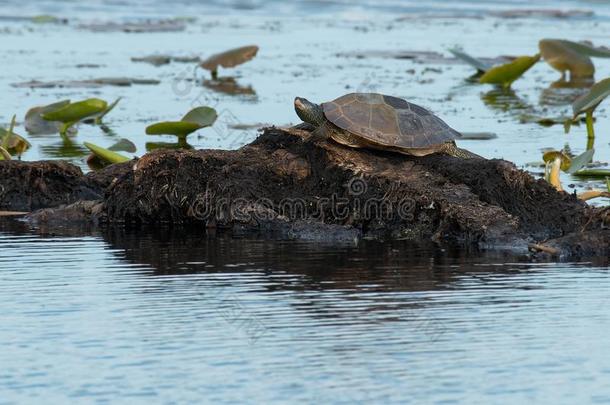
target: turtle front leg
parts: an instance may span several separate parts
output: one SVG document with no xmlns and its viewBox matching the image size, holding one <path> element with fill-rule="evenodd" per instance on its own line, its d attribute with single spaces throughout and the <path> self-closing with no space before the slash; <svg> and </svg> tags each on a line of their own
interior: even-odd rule
<svg viewBox="0 0 610 405">
<path fill-rule="evenodd" d="M 315 143 L 328 140 L 329 136 L 329 132 L 328 129 L 325 124 L 323 124 L 311 132 L 310 136 L 307 138 L 307 142 Z"/>
</svg>

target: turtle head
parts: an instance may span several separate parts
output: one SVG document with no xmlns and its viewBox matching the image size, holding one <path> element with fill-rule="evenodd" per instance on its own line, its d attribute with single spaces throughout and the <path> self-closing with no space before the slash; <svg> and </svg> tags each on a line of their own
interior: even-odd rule
<svg viewBox="0 0 610 405">
<path fill-rule="evenodd" d="M 325 119 L 324 113 L 322 108 L 320 105 L 313 103 L 308 100 L 304 98 L 296 97 L 294 101 L 295 110 L 297 115 L 305 122 L 313 125 L 317 127 L 321 126 L 324 123 Z"/>
</svg>

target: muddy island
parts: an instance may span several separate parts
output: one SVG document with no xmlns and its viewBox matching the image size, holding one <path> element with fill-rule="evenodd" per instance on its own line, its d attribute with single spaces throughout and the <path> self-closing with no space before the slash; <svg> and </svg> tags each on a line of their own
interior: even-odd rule
<svg viewBox="0 0 610 405">
<path fill-rule="evenodd" d="M 361 239 L 405 239 L 478 249 L 495 249 L 567 260 L 591 257 L 607 257 L 610 253 L 610 208 L 594 208 L 565 192 L 558 192 L 545 181 L 536 179 L 505 160 L 462 159 L 440 154 L 421 157 L 410 157 L 388 152 L 351 149 L 332 142 L 314 139 L 307 127 L 266 128 L 254 142 L 237 150 L 160 150 L 149 153 L 139 159 L 109 166 L 99 171 L 84 174 L 76 166 L 60 161 L 21 162 L 17 161 L 0 162 L 0 211 L 27 211 L 25 218 L 35 224 L 61 224 L 84 221 L 99 226 L 199 226 L 241 235 L 254 232 L 275 237 L 332 242 L 343 242 Z"/>
</svg>

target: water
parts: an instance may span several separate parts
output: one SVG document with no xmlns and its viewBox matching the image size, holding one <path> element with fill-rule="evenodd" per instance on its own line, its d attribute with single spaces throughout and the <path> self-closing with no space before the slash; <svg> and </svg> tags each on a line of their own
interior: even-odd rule
<svg viewBox="0 0 610 405">
<path fill-rule="evenodd" d="M 0 14 L 24 17 L 48 12 L 69 19 L 68 25 L 36 24 L 20 19 L 0 19 L 3 63 L 0 84 L 5 96 L 0 99 L 0 125 L 8 123 L 13 114 L 17 114 L 17 133 L 26 134 L 21 122 L 28 108 L 64 100 L 97 97 L 110 101 L 122 96 L 122 102 L 104 119 L 110 131 L 83 124 L 69 145 L 54 134 L 28 136 L 33 146 L 23 157 L 27 160 L 67 158 L 87 171 L 85 141 L 107 147 L 123 136 L 137 145 L 136 157 L 145 154 L 152 142 L 173 142 L 173 137 L 145 135 L 144 127 L 159 120 L 177 120 L 193 106 L 206 105 L 215 107 L 220 115 L 215 125 L 188 136 L 192 147 L 234 149 L 255 140 L 259 126 L 299 123 L 291 102 L 297 94 L 318 102 L 331 100 L 350 91 L 372 91 L 400 96 L 431 109 L 453 127 L 464 132 L 492 132 L 498 135 L 493 141 L 462 140 L 459 145 L 487 158 L 506 158 L 539 177 L 543 170 L 539 165 L 544 148 L 568 148 L 576 155 L 586 150 L 585 126 L 575 127 L 566 135 L 562 124 L 547 128 L 534 123 L 520 123 L 521 115 L 533 111 L 541 116 L 554 117 L 571 114 L 570 99 L 575 98 L 574 90 L 553 87 L 560 74 L 541 62 L 513 85 L 514 93 L 498 95 L 491 86 L 468 83 L 464 80 L 474 72 L 471 67 L 453 62 L 447 49 L 458 45 L 476 56 L 532 55 L 538 52 L 537 40 L 544 38 L 565 38 L 607 45 L 610 32 L 610 7 L 604 2 L 561 1 L 553 4 L 553 8 L 590 10 L 593 16 L 570 19 L 507 19 L 490 16 L 489 12 L 523 7 L 550 8 L 546 2 L 436 1 L 426 5 L 413 1 L 350 2 L 344 1 L 245 1 L 223 2 L 183 0 L 177 3 L 153 1 L 76 3 L 71 1 L 21 2 L 5 0 Z M 255 60 L 234 69 L 221 69 L 220 76 L 233 76 L 243 94 L 224 93 L 200 85 L 207 73 L 188 63 L 173 63 L 159 67 L 132 62 L 130 58 L 158 54 L 203 57 L 229 48 L 256 43 L 261 49 Z M 131 34 L 120 32 L 100 33 L 81 28 L 85 24 L 187 16 L 197 17 L 180 32 Z M 123 76 L 160 80 L 160 84 L 123 87 L 30 89 L 11 86 L 26 81 L 78 80 Z M 597 109 L 595 160 L 608 167 L 610 122 L 605 103 Z M 382 51 L 435 51 L 441 56 L 423 60 L 383 58 L 370 53 Z M 562 173 L 562 182 L 579 190 L 604 187 L 603 181 L 585 181 Z M 597 81 L 610 75 L 610 60 L 595 59 Z M 348 57 L 355 52 L 364 53 L 364 58 Z"/>
<path fill-rule="evenodd" d="M 527 401 L 558 403 L 607 403 L 610 399 L 610 352 L 608 348 L 610 267 L 592 267 L 590 263 L 556 264 L 527 264 L 494 255 L 477 256 L 396 242 L 388 244 L 364 243 L 359 246 L 325 246 L 303 243 L 206 237 L 202 235 L 114 231 L 110 233 L 44 237 L 21 226 L 3 226 L 0 235 L 0 303 L 3 313 L 0 323 L 0 398 L 2 403 L 178 402 L 251 403 L 318 403 L 364 401 L 380 403 L 520 403 Z"/>
<path fill-rule="evenodd" d="M 189 232 L 56 229 L 33 230 L 18 222 L 1 220 L 0 233 L 0 403 L 183 403 L 203 401 L 218 403 L 350 403 L 356 401 L 382 403 L 610 403 L 609 286 L 608 257 L 592 263 L 527 263 L 521 258 L 489 253 L 452 251 L 398 242 L 335 246 L 257 239 L 234 239 L 193 230 Z M 322 102 L 349 91 L 375 91 L 398 95 L 428 107 L 460 131 L 492 131 L 499 137 L 490 141 L 460 141 L 460 145 L 486 157 L 504 157 L 540 176 L 540 168 L 525 165 L 540 160 L 542 148 L 567 146 L 577 154 L 587 145 L 582 126 L 566 136 L 561 125 L 549 128 L 519 122 L 516 106 L 533 105 L 554 117 L 570 110 L 568 104 L 540 106 L 541 99 L 558 99 L 552 84 L 559 75 L 541 63 L 514 85 L 514 94 L 497 96 L 491 87 L 466 83 L 471 68 L 446 60 L 448 47 L 458 44 L 477 56 L 534 54 L 540 38 L 586 39 L 605 46 L 610 32 L 610 7 L 604 1 L 557 1 L 552 8 L 594 10 L 593 17 L 570 19 L 503 19 L 489 16 L 489 12 L 514 8 L 551 8 L 545 1 L 357 1 L 177 1 L 89 2 L 0 0 L 0 30 L 0 89 L 0 125 L 17 113 L 17 133 L 25 133 L 21 120 L 28 108 L 68 98 L 124 98 L 106 120 L 110 133 L 82 124 L 71 148 L 54 135 L 30 136 L 33 147 L 22 157 L 26 160 L 67 158 L 87 171 L 82 141 L 108 146 L 121 136 L 135 141 L 138 156 L 146 152 L 147 142 L 172 140 L 144 135 L 145 126 L 157 120 L 176 119 L 194 105 L 212 105 L 221 113 L 216 125 L 188 138 L 196 148 L 236 148 L 256 138 L 258 123 L 286 124 L 297 122 L 290 103 L 296 94 Z M 207 89 L 188 80 L 204 76 L 191 65 L 174 63 L 160 67 L 131 62 L 130 58 L 157 53 L 201 56 L 254 42 L 262 48 L 256 60 L 220 75 L 232 75 L 249 94 L 229 94 Z M 196 15 L 183 32 L 145 34 L 95 33 L 78 27 L 82 23 Z M 67 80 L 125 76 L 159 79 L 159 86 L 31 89 L 12 87 L 12 83 L 34 80 Z M 610 122 L 603 104 L 598 110 L 596 160 L 608 162 Z M 367 55 L 367 51 L 436 51 L 446 58 L 424 61 L 390 59 Z M 69 25 L 37 25 L 18 17 L 52 13 L 70 19 Z M 580 189 L 603 186 L 600 181 L 582 181 L 563 174 L 563 183 Z M 598 58 L 596 79 L 610 76 L 610 62 Z M 340 55 L 358 51 L 368 57 L 350 58 Z"/>
</svg>

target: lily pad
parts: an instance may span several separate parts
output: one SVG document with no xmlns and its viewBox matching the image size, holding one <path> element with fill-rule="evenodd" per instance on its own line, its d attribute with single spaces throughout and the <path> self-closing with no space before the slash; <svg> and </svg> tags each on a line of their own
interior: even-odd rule
<svg viewBox="0 0 610 405">
<path fill-rule="evenodd" d="M 540 53 L 533 56 L 521 56 L 510 62 L 505 64 L 493 67 L 487 71 L 480 77 L 479 82 L 483 83 L 500 85 L 505 88 L 510 87 L 511 84 L 520 77 L 536 63 L 537 63 L 540 58 Z"/>
<path fill-rule="evenodd" d="M 57 121 L 63 123 L 60 129 L 60 134 L 66 135 L 69 128 L 76 123 L 86 118 L 98 115 L 108 108 L 107 102 L 103 100 L 95 98 L 93 98 L 73 103 L 70 103 L 58 109 L 42 114 L 42 118 L 49 121 Z"/>
<path fill-rule="evenodd" d="M 42 114 L 42 118 L 49 121 L 58 121 L 64 123 L 78 122 L 83 119 L 103 112 L 108 106 L 107 102 L 103 100 L 95 98 L 93 98 L 73 103 L 70 103 L 58 109 Z"/>
<path fill-rule="evenodd" d="M 610 78 L 602 80 L 592 86 L 588 93 L 580 97 L 572 103 L 573 111 L 575 117 L 582 113 L 589 111 L 593 111 L 610 93 Z"/>
<path fill-rule="evenodd" d="M 4 148 L 0 146 L 0 160 L 12 160 L 11 154 L 5 149 Z"/>
<path fill-rule="evenodd" d="M 84 145 L 98 158 L 103 161 L 111 164 L 124 162 L 130 160 L 130 158 L 113 151 L 88 142 L 84 142 Z"/>
<path fill-rule="evenodd" d="M 182 138 L 199 129 L 212 125 L 217 118 L 217 113 L 212 107 L 197 107 L 190 111 L 179 121 L 169 121 L 156 123 L 151 125 L 146 128 L 146 133 L 150 135 L 158 135 L 163 134 L 174 135 Z"/>
<path fill-rule="evenodd" d="M 25 115 L 24 124 L 26 131 L 30 134 L 50 134 L 57 133 L 62 125 L 57 122 L 49 121 L 42 118 L 42 114 L 48 113 L 64 107 L 70 103 L 70 100 L 63 100 L 58 102 L 44 106 L 39 106 L 29 109 Z"/>
<path fill-rule="evenodd" d="M 14 132 L 15 120 L 16 116 L 13 116 L 9 129 L 7 130 L 0 128 L 0 145 L 4 151 L 11 155 L 16 155 L 19 157 L 28 149 L 31 147 L 31 144 L 23 137 L 19 135 Z"/>
<path fill-rule="evenodd" d="M 176 19 L 170 19 L 166 20 L 148 20 L 132 22 L 119 23 L 113 22 L 109 22 L 89 24 L 83 24 L 79 25 L 79 28 L 89 30 L 95 32 L 115 32 L 138 33 L 167 32 L 178 32 L 186 29 L 186 25 L 184 21 Z"/>
<path fill-rule="evenodd" d="M 113 110 L 122 98 L 123 97 L 118 97 L 116 100 L 106 107 L 103 111 L 88 118 L 83 120 L 84 122 L 98 125 L 102 124 L 102 120 L 109 112 Z"/>
<path fill-rule="evenodd" d="M 569 70 L 571 77 L 592 77 L 595 72 L 595 68 L 589 54 L 580 51 L 587 48 L 571 41 L 550 39 L 544 39 L 539 42 L 539 48 L 543 59 L 553 68 L 563 73 Z"/>
<path fill-rule="evenodd" d="M 160 81 L 155 79 L 144 79 L 124 77 L 110 77 L 106 78 L 101 78 L 82 80 L 74 80 L 42 81 L 34 80 L 26 82 L 14 83 L 10 85 L 17 88 L 30 88 L 35 89 L 40 88 L 44 89 L 55 88 L 97 88 L 105 86 L 111 86 L 126 87 L 134 85 L 156 85 L 160 83 Z"/>
<path fill-rule="evenodd" d="M 148 63 L 154 66 L 160 66 L 168 64 L 170 64 L 171 60 L 171 57 L 167 55 L 148 55 L 150 56 L 140 57 L 133 57 L 132 56 L 131 61 L 135 62 L 139 62 Z"/>
<path fill-rule="evenodd" d="M 582 177 L 600 178 L 603 179 L 607 177 L 610 177 L 610 169 L 585 169 L 577 171 L 576 173 L 572 173 L 573 176 Z"/>
<path fill-rule="evenodd" d="M 466 53 L 460 49 L 454 48 L 449 50 L 455 57 L 465 62 L 476 69 L 480 73 L 484 73 L 488 71 L 492 66 L 488 63 L 480 59 L 474 57 Z"/>
<path fill-rule="evenodd" d="M 574 173 L 581 169 L 591 162 L 594 154 L 594 149 L 590 149 L 575 157 L 572 158 L 570 167 L 565 171 L 570 174 Z"/>
<path fill-rule="evenodd" d="M 108 149 L 112 151 L 121 151 L 131 153 L 135 153 L 137 149 L 136 148 L 135 144 L 129 140 L 124 138 L 122 138 L 116 142 L 111 146 Z"/>
<path fill-rule="evenodd" d="M 212 77 L 216 79 L 217 75 L 218 67 L 221 66 L 224 68 L 234 67 L 244 63 L 252 59 L 256 56 L 259 49 L 257 45 L 249 45 L 251 46 L 246 46 L 229 50 L 221 53 L 215 54 L 202 61 L 199 66 L 212 72 Z"/>
<path fill-rule="evenodd" d="M 495 139 L 498 137 L 496 133 L 490 132 L 461 132 L 461 135 L 460 140 L 488 140 Z"/>
</svg>

